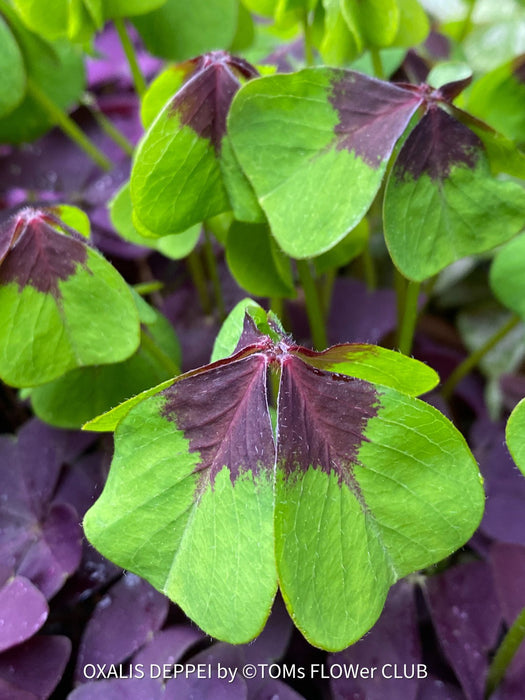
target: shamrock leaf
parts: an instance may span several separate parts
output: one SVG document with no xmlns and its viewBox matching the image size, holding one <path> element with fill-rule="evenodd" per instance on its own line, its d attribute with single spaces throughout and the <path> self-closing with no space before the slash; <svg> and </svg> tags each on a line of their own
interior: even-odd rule
<svg viewBox="0 0 525 700">
<path fill-rule="evenodd" d="M 434 372 L 417 361 L 375 346 L 346 344 L 317 353 L 297 345 L 283 333 L 275 317 L 250 306 L 234 355 L 177 377 L 123 413 L 115 433 L 115 454 L 105 490 L 85 518 L 84 527 L 89 540 L 108 558 L 148 579 L 152 584 L 178 603 L 207 633 L 237 644 L 257 636 L 269 613 L 278 582 L 293 621 L 313 644 L 332 650 L 344 648 L 368 631 L 379 615 L 390 587 L 400 577 L 449 555 L 469 538 L 481 518 L 484 498 L 480 475 L 464 440 L 451 423 L 434 408 L 410 395 L 430 390 L 438 380 Z M 267 393 L 267 370 L 280 374 L 276 436 L 272 432 Z"/>
<path fill-rule="evenodd" d="M 137 349 L 139 341 L 139 326 L 138 313 L 129 289 L 116 270 L 88 245 L 84 237 L 68 227 L 50 210 L 35 210 L 27 208 L 21 211 L 0 227 L 0 375 L 4 381 L 15 386 L 34 386 L 49 382 L 72 368 L 123 361 Z"/>
</svg>

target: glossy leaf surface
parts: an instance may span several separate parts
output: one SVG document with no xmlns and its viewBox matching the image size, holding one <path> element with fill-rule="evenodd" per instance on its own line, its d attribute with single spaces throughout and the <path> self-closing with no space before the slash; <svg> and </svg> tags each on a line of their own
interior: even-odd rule
<svg viewBox="0 0 525 700">
<path fill-rule="evenodd" d="M 180 61 L 213 49 L 228 48 L 235 35 L 237 15 L 237 4 L 235 0 L 194 0 L 188 4 L 178 0 L 167 0 L 162 6 L 146 15 L 134 18 L 134 22 L 147 49 L 155 55 L 169 60 Z"/>
<path fill-rule="evenodd" d="M 525 54 L 486 74 L 475 83 L 468 95 L 467 102 L 468 110 L 485 121 L 508 137 L 522 143 L 525 143 Z"/>
<path fill-rule="evenodd" d="M 105 17 L 111 19 L 117 17 L 130 17 L 138 15 L 146 14 L 161 7 L 167 0 L 104 0 L 103 7 Z"/>
<path fill-rule="evenodd" d="M 85 86 L 84 69 L 80 52 L 66 40 L 60 40 L 49 44 L 27 29 L 15 14 L 14 18 L 9 17 L 12 30 L 24 58 L 26 72 L 36 86 L 60 109 L 68 109 L 81 95 Z M 53 124 L 48 112 L 42 107 L 29 91 L 26 91 L 22 101 L 11 111 L 0 119 L 0 142 L 18 144 L 18 143 L 29 142 L 46 132 Z"/>
<path fill-rule="evenodd" d="M 434 408 L 400 393 L 359 380 L 315 370 L 297 357 L 283 368 L 279 405 L 279 441 L 277 459 L 276 524 L 276 555 L 281 590 L 296 624 L 311 643 L 336 651 L 359 639 L 380 615 L 389 586 L 406 574 L 440 559 L 459 546 L 468 529 L 472 533 L 483 510 L 483 492 L 475 464 L 463 440 L 450 423 Z M 457 512 L 458 500 L 462 499 L 462 515 Z"/>
<path fill-rule="evenodd" d="M 0 117 L 1 117 L 13 110 L 21 101 L 25 93 L 26 87 L 26 78 L 23 57 L 16 41 L 8 25 L 0 15 L 0 44 L 2 47 L 2 51 L 0 55 L 0 71 L 3 76 L 2 83 L 0 87 Z"/>
<path fill-rule="evenodd" d="M 143 317 L 140 344 L 137 350 L 130 358 L 119 363 L 74 369 L 50 383 L 33 389 L 30 394 L 31 401 L 35 414 L 49 424 L 64 428 L 79 428 L 88 421 L 116 406 L 128 398 L 179 374 L 180 347 L 170 324 L 161 314 L 148 307 L 151 316 L 147 319 Z M 139 300 L 146 306 L 146 302 Z"/>
<path fill-rule="evenodd" d="M 290 261 L 280 250 L 272 237 L 267 224 L 253 224 L 238 222 L 234 222 L 229 230 L 226 247 L 226 259 L 230 270 L 239 285 L 249 293 L 255 296 L 282 297 L 289 298 L 295 296 L 295 292 Z"/>
<path fill-rule="evenodd" d="M 73 368 L 122 361 L 136 350 L 139 340 L 138 313 L 129 289 L 115 269 L 85 243 L 84 238 L 70 229 L 66 234 L 63 224 L 51 213 L 40 210 L 25 209 L 6 222 L 0 232 L 0 373 L 5 382 L 18 386 L 33 386 L 45 383 Z M 119 317 L 119 324 L 115 323 L 115 312 Z"/>
<path fill-rule="evenodd" d="M 380 378 L 413 393 L 430 389 L 438 379 L 432 370 L 400 354 L 367 346 L 340 345 L 318 354 L 296 345 L 282 333 L 275 319 L 253 306 L 246 317 L 235 355 L 182 375 L 168 387 L 134 406 L 117 426 L 115 455 L 106 487 L 84 521 L 87 537 L 109 558 L 144 577 L 178 603 L 208 633 L 238 644 L 258 634 L 269 612 L 278 579 L 289 612 L 305 636 L 314 644 L 332 650 L 344 648 L 361 636 L 377 619 L 390 586 L 399 578 L 446 556 L 460 546 L 477 526 L 483 509 L 483 491 L 477 467 L 460 434 L 436 409 L 397 390 L 350 375 Z M 276 439 L 274 443 L 266 396 L 267 368 L 281 368 Z M 240 328 L 234 317 L 226 344 L 230 349 Z"/>
<path fill-rule="evenodd" d="M 14 5 L 28 27 L 36 33 L 50 40 L 66 37 L 74 42 L 87 42 L 96 30 L 101 29 L 104 20 L 102 0 L 78 0 L 74 2 L 59 2 L 45 3 L 38 0 L 14 0 Z"/>
<path fill-rule="evenodd" d="M 512 412 L 507 423 L 506 430 L 506 440 L 508 448 L 516 464 L 525 476 L 525 400 L 521 400 Z"/>
<path fill-rule="evenodd" d="M 222 179 L 219 161 L 222 140 L 226 129 L 226 118 L 233 96 L 240 86 L 240 78 L 252 78 L 256 71 L 246 62 L 222 52 L 214 52 L 200 57 L 188 63 L 187 81 L 155 119 L 138 148 L 130 180 L 131 195 L 136 221 L 155 235 L 163 235 L 180 232 L 197 223 L 229 209 L 229 201 Z"/>
<path fill-rule="evenodd" d="M 122 238 L 134 244 L 156 250 L 171 259 L 181 259 L 187 256 L 196 246 L 201 233 L 201 225 L 196 225 L 181 233 L 158 237 L 143 235 L 136 229 L 133 218 L 133 210 L 130 193 L 129 183 L 126 183 L 115 195 L 109 204 L 110 219 L 115 229 Z"/>
<path fill-rule="evenodd" d="M 234 99 L 228 121 L 230 137 L 238 160 L 251 183 L 278 243 L 287 254 L 297 258 L 319 255 L 341 240 L 362 218 L 378 190 L 394 145 L 403 132 L 420 101 L 419 95 L 402 88 L 376 80 L 355 72 L 316 67 L 288 75 L 271 76 L 252 81 L 245 85 Z"/>
<path fill-rule="evenodd" d="M 490 272 L 490 283 L 492 290 L 498 299 L 508 308 L 525 318 L 525 233 L 510 241 L 498 251 L 493 261 Z"/>
<path fill-rule="evenodd" d="M 439 107 L 432 105 L 407 138 L 394 165 L 386 187 L 384 210 L 385 237 L 393 260 L 404 275 L 413 280 L 421 281 L 435 274 L 455 260 L 470 254 L 486 251 L 507 240 L 521 229 L 525 212 L 525 191 L 514 183 L 497 181 L 492 177 L 482 143 L 474 133 Z"/>
</svg>

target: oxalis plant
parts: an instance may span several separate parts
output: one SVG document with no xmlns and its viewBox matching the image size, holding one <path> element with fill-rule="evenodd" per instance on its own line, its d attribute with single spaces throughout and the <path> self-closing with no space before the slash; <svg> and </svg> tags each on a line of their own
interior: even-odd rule
<svg viewBox="0 0 525 700">
<path fill-rule="evenodd" d="M 41 488 L 40 518 L 47 545 L 31 550 L 29 534 L 5 543 L 9 570 L 0 581 L 0 602 L 23 588 L 45 620 L 47 602 L 80 564 L 78 523 L 102 557 L 145 580 L 179 606 L 207 635 L 238 646 L 255 639 L 264 629 L 279 591 L 294 624 L 310 644 L 332 652 L 345 651 L 377 623 L 392 585 L 411 574 L 407 587 L 456 561 L 482 521 L 485 502 L 483 479 L 464 436 L 468 431 L 457 415 L 460 384 L 480 365 L 487 377 L 487 399 L 494 415 L 503 415 L 498 371 L 490 369 L 490 351 L 515 338 L 525 316 L 525 193 L 524 58 L 506 54 L 487 67 L 473 49 L 496 23 L 473 1 L 456 23 L 447 21 L 431 3 L 412 0 L 196 0 L 184 9 L 178 0 L 82 2 L 49 8 L 44 2 L 0 1 L 1 64 L 10 79 L 0 89 L 0 134 L 10 145 L 34 140 L 55 125 L 96 164 L 99 190 L 111 179 L 111 194 L 94 210 L 74 206 L 84 195 L 78 191 L 65 202 L 34 191 L 0 223 L 0 377 L 40 419 L 63 430 L 83 427 L 87 446 L 101 433 L 115 433 L 109 475 L 70 507 Z M 431 365 L 411 357 L 418 320 L 438 291 L 466 277 L 464 264 L 483 269 L 499 319 L 443 382 Z M 100 107 L 105 91 L 84 90 L 83 55 L 107 21 L 122 45 L 133 81 L 125 89 L 137 99 L 142 129 L 136 145 L 120 132 Z M 348 275 L 362 278 L 368 292 L 355 305 L 388 283 L 395 289 L 397 324 L 382 346 L 364 342 L 330 344 L 328 322 L 335 286 Z M 162 302 L 183 269 L 204 316 L 219 326 L 209 364 L 188 367 Z M 451 650 L 445 651 L 469 699 L 489 695 L 498 687 L 525 633 L 523 604 L 503 605 L 508 635 L 499 643 L 500 617 L 483 640 L 483 652 L 495 651 L 493 663 L 466 679 Z M 143 250 L 138 277 L 108 248 L 105 258 L 93 243 L 102 218 L 133 251 Z M 511 410 L 505 437 L 516 466 L 525 473 L 525 398 Z M 119 171 L 97 141 L 103 132 L 132 161 Z M 133 41 L 168 63 L 156 63 L 147 85 Z M 439 620 L 439 596 L 430 582 L 424 591 L 431 614 Z M 79 101 L 90 120 L 85 130 L 66 110 Z M 23 491 L 6 477 L 7 500 L 18 503 Z M 232 303 L 223 292 L 231 277 L 243 291 Z M 69 548 L 67 557 L 49 533 L 61 529 Z M 0 644 L 0 651 L 27 640 L 21 631 Z M 524 27 L 523 7 L 516 2 L 512 22 Z M 304 309 L 309 330 L 294 320 L 295 309 Z M 89 658 L 85 633 L 77 662 Z M 482 557 L 488 545 L 478 539 L 473 547 Z M 438 59 L 446 36 L 448 60 Z M 9 464 L 16 447 L 6 443 Z"/>
</svg>

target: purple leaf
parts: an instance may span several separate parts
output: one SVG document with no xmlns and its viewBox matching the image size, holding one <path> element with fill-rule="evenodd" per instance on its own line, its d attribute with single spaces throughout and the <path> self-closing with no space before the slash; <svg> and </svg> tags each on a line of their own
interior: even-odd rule
<svg viewBox="0 0 525 700">
<path fill-rule="evenodd" d="M 411 117 L 421 102 L 422 97 L 413 91 L 351 71 L 335 71 L 336 77 L 332 84 L 332 93 L 329 99 L 339 117 L 339 121 L 334 130 L 338 137 L 337 148 L 353 152 L 372 168 L 378 168 L 389 157 L 396 142 L 405 129 Z"/>
<path fill-rule="evenodd" d="M 78 431 L 68 431 L 52 428 L 34 418 L 23 425 L 18 433 L 16 441 L 0 435 L 0 449 L 6 451 L 1 460 L 0 479 L 0 491 L 3 495 L 3 503 L 8 502 L 12 497 L 24 503 L 26 508 L 39 516 L 45 511 L 45 507 L 52 497 L 56 487 L 62 464 L 75 459 L 79 455 L 93 442 L 96 436 Z"/>
<path fill-rule="evenodd" d="M 71 643 L 67 637 L 48 635 L 38 635 L 23 644 L 3 653 L 0 657 L 0 697 L 12 700 L 46 700 L 51 694 L 60 680 L 71 652 Z"/>
<path fill-rule="evenodd" d="M 84 456 L 70 464 L 61 479 L 54 496 L 54 501 L 60 503 L 66 503 L 74 507 L 80 520 L 100 492 L 102 485 L 106 479 L 109 467 L 109 455 L 101 451 L 97 451 Z"/>
<path fill-rule="evenodd" d="M 247 684 L 242 675 L 237 669 L 242 662 L 242 650 L 237 647 L 223 643 L 217 643 L 189 659 L 183 672 L 167 682 L 164 700 L 180 700 L 180 698 L 189 698 L 196 700 L 247 700 L 248 696 Z M 203 677 L 198 677 L 197 669 L 199 664 L 203 664 Z"/>
<path fill-rule="evenodd" d="M 81 551 L 79 517 L 70 505 L 49 504 L 54 494 L 64 461 L 72 459 L 93 441 L 92 435 L 87 441 L 84 434 L 74 431 L 61 431 L 50 428 L 35 419 L 24 425 L 19 433 L 17 441 L 5 437 L 0 439 L 1 466 L 0 471 L 0 490 L 2 497 L 0 504 L 0 558 L 32 580 L 49 597 L 55 593 L 64 581 L 79 565 Z"/>
<path fill-rule="evenodd" d="M 417 700 L 465 700 L 465 696 L 460 689 L 434 677 L 430 676 L 427 679 L 421 680 L 418 689 Z"/>
<path fill-rule="evenodd" d="M 502 374 L 499 379 L 500 388 L 502 392 L 502 396 L 504 404 L 504 408 L 511 412 L 520 400 L 525 397 L 525 376 L 518 374 Z"/>
<path fill-rule="evenodd" d="M 428 579 L 426 587 L 426 594 L 432 618 L 437 635 L 445 655 L 456 674 L 469 700 L 482 700 L 488 667 L 488 652 L 495 646 L 501 623 L 501 614 L 489 567 L 485 562 L 475 561 L 461 565 Z"/>
<path fill-rule="evenodd" d="M 346 678 L 344 673 L 340 678 L 331 679 L 331 686 L 334 700 L 342 700 L 348 698 L 366 698 L 366 700 L 415 700 L 419 684 L 418 673 L 418 665 L 422 662 L 413 584 L 403 580 L 391 589 L 383 611 L 378 621 L 369 633 L 355 644 L 342 652 L 330 655 L 328 662 L 336 675 L 340 667 L 352 669 L 356 677 Z M 396 667 L 402 675 L 406 668 L 406 678 L 393 678 Z M 367 675 L 367 669 L 375 668 L 373 676 Z"/>
<path fill-rule="evenodd" d="M 95 57 L 87 56 L 86 60 L 87 82 L 91 89 L 101 88 L 108 83 L 117 83 L 120 88 L 131 88 L 133 84 L 128 63 L 117 33 L 113 25 L 109 23 L 103 31 L 97 34 L 94 48 L 97 53 Z M 138 61 L 142 74 L 148 77 L 155 73 L 161 67 L 161 62 L 140 48 L 139 42 L 134 41 Z M 133 40 L 138 35 L 133 26 L 128 25 L 128 30 Z"/>
<path fill-rule="evenodd" d="M 485 488 L 487 496 L 485 511 L 480 527 L 485 534 L 497 540 L 518 544 L 525 544 L 525 481 L 511 458 L 505 443 L 504 426 L 484 420 L 476 423 L 472 431 L 471 442 L 483 476 L 485 480 Z"/>
<path fill-rule="evenodd" d="M 68 700 L 164 700 L 166 697 L 161 683 L 155 679 L 146 676 L 143 678 L 111 678 L 107 680 L 102 680 L 87 683 L 75 689 L 72 693 L 68 695 Z M 108 666 L 105 672 L 109 672 Z"/>
<path fill-rule="evenodd" d="M 203 138 L 209 139 L 218 153 L 220 150 L 221 142 L 226 130 L 226 119 L 233 97 L 241 85 L 238 77 L 251 78 L 257 76 L 257 71 L 247 62 L 224 51 L 215 51 L 186 62 L 189 78 L 173 99 L 171 107 L 172 113 L 178 113 L 182 125 L 187 125 Z"/>
<path fill-rule="evenodd" d="M 443 85 L 439 88 L 439 92 L 444 100 L 447 102 L 451 102 L 462 92 L 469 86 L 472 81 L 472 75 L 463 79 L 458 80 L 447 83 Z"/>
<path fill-rule="evenodd" d="M 451 54 L 451 41 L 446 35 L 438 32 L 433 28 L 428 35 L 424 43 L 425 48 L 433 58 L 445 60 L 450 58 Z"/>
<path fill-rule="evenodd" d="M 156 633 L 151 641 L 140 650 L 135 656 L 133 660 L 133 664 L 141 664 L 146 668 L 150 668 L 153 663 L 162 666 L 165 664 L 172 664 L 179 661 L 193 645 L 206 638 L 204 633 L 188 624 L 168 627 Z"/>
<path fill-rule="evenodd" d="M 4 248 L 9 240 L 7 247 L 8 251 L 0 267 L 0 284 L 18 283 L 19 289 L 29 286 L 43 293 L 60 297 L 58 282 L 66 280 L 75 273 L 78 264 L 85 266 L 87 258 L 87 250 L 85 245 L 74 237 L 58 232 L 55 227 L 60 222 L 54 216 L 43 211 L 28 208 L 21 211 L 0 228 L 0 249 Z"/>
<path fill-rule="evenodd" d="M 415 357 L 432 367 L 439 375 L 443 383 L 466 355 L 455 348 L 444 345 L 439 335 L 434 339 L 420 332 L 416 338 L 414 353 Z M 487 417 L 487 410 L 483 394 L 484 386 L 479 376 L 470 372 L 457 386 L 455 392 L 476 414 L 480 418 Z M 440 323 L 435 330 L 436 334 L 443 333 Z M 444 332 L 448 335 L 449 329 L 445 327 Z"/>
<path fill-rule="evenodd" d="M 465 165 L 469 168 L 473 169 L 483 148 L 481 141 L 473 132 L 436 105 L 430 105 L 427 112 L 408 137 L 396 161 L 392 174 L 397 181 L 401 181 L 408 176 L 416 180 L 426 173 L 434 182 L 446 179 L 454 165 Z"/>
<path fill-rule="evenodd" d="M 98 603 L 92 616 L 86 627 L 80 644 L 75 675 L 78 681 L 83 682 L 87 680 L 83 670 L 87 664 L 119 664 L 135 652 L 162 626 L 168 611 L 168 599 L 153 589 L 147 582 L 132 574 L 125 574 Z"/>
<path fill-rule="evenodd" d="M 51 508 L 48 515 L 41 528 L 40 537 L 28 551 L 19 564 L 18 573 L 30 579 L 49 600 L 62 586 L 68 576 L 75 572 L 80 563 L 82 551 L 82 532 L 78 515 L 74 508 L 67 504 L 54 504 Z"/>
<path fill-rule="evenodd" d="M 79 568 L 70 581 L 67 591 L 66 599 L 70 605 L 74 605 L 90 596 L 95 592 L 106 586 L 111 582 L 116 580 L 122 573 L 122 569 L 111 562 L 94 549 L 85 539 L 83 542 L 83 554 L 81 563 Z"/>
<path fill-rule="evenodd" d="M 331 344 L 353 342 L 378 343 L 385 335 L 397 326 L 395 293 L 390 289 L 382 289 L 369 292 L 362 282 L 349 278 L 338 278 L 335 282 L 330 313 L 328 321 L 328 333 Z"/>
<path fill-rule="evenodd" d="M 279 680 L 273 679 L 262 683 L 260 687 L 255 691 L 250 690 L 250 700 L 304 700 L 303 696 L 298 693 L 289 686 Z"/>
<path fill-rule="evenodd" d="M 36 421 L 31 421 L 20 431 L 18 444 L 7 439 L 0 441 L 0 450 L 4 451 L 3 468 L 0 472 L 0 485 L 2 492 L 2 506 L 0 510 L 0 552 L 3 560 L 11 562 L 14 568 L 37 584 L 48 598 L 58 590 L 67 575 L 73 572 L 78 565 L 81 550 L 78 517 L 69 506 L 55 506 L 48 510 L 48 503 L 56 484 L 65 453 L 75 454 L 66 446 L 65 436 L 69 442 L 72 434 L 53 430 Z"/>
<path fill-rule="evenodd" d="M 22 644 L 0 655 L 0 697 L 4 700 L 46 700 L 51 694 L 60 680 L 71 652 L 71 642 L 67 637 L 61 636 L 42 635 L 37 636 Z"/>
<path fill-rule="evenodd" d="M 525 546 L 511 544 L 495 543 L 491 549 L 490 556 L 490 561 L 497 594 L 504 618 L 508 626 L 512 625 L 518 615 L 525 606 Z"/>
<path fill-rule="evenodd" d="M 30 581 L 23 577 L 17 576 L 8 580 L 0 589 L 0 651 L 3 651 L 28 639 L 38 630 L 42 627 L 48 615 L 48 608 L 46 600 L 41 593 Z"/>
<path fill-rule="evenodd" d="M 281 596 L 277 595 L 269 618 L 261 634 L 251 643 L 240 646 L 244 651 L 244 660 L 248 663 L 272 663 L 281 659 L 284 655 L 289 644 L 293 629 L 292 621 L 287 612 Z"/>
</svg>

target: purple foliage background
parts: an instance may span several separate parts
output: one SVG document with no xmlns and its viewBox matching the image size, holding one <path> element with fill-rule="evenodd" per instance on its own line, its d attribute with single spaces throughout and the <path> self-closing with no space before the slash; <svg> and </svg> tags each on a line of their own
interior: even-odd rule
<svg viewBox="0 0 525 700">
<path fill-rule="evenodd" d="M 50 697 L 77 700 L 149 700 L 179 698 L 226 700 L 364 699 L 369 700 L 482 700 L 489 661 L 504 631 L 525 605 L 525 481 L 514 466 L 504 442 L 504 424 L 491 421 L 485 408 L 482 377 L 474 374 L 459 385 L 452 417 L 468 437 L 486 482 L 487 506 L 481 526 L 469 545 L 452 557 L 446 569 L 416 574 L 397 584 L 391 591 L 379 622 L 362 640 L 343 652 L 332 655 L 311 647 L 294 627 L 279 598 L 264 632 L 250 645 L 233 646 L 209 639 L 176 607 L 147 583 L 106 561 L 85 542 L 80 525 L 83 515 L 100 492 L 107 473 L 112 449 L 111 438 L 51 428 L 30 417 L 29 408 L 6 386 L 0 392 L 0 524 L 0 700 L 43 700 Z M 162 308 L 181 340 L 184 370 L 208 363 L 219 322 L 202 314 L 183 262 L 174 262 L 121 240 L 111 226 L 105 204 L 129 175 L 130 161 L 99 129 L 86 109 L 78 109 L 73 116 L 116 166 L 105 175 L 57 130 L 21 149 L 4 148 L 0 157 L 0 221 L 11 215 L 30 196 L 40 202 L 68 202 L 83 208 L 91 218 L 94 244 L 133 282 L 144 281 L 151 275 L 165 283 L 167 292 Z M 327 325 L 330 343 L 357 341 L 387 344 L 396 324 L 395 294 L 390 288 L 369 292 L 358 279 L 337 278 Z M 96 41 L 102 57 L 87 60 L 88 83 L 102 110 L 134 144 L 142 133 L 135 96 L 125 60 L 113 30 L 105 30 Z M 429 311 L 420 324 L 414 353 L 446 378 L 465 353 L 451 323 Z M 136 670 L 182 662 L 239 669 L 233 681 L 213 673 L 203 680 L 194 675 L 172 678 L 138 677 Z M 494 700 L 518 700 L 525 697 L 525 651 L 520 650 Z M 299 343 L 307 341 L 308 328 L 302 300 L 286 303 L 287 326 Z M 501 386 L 507 411 L 525 394 L 524 380 L 506 377 Z M 221 261 L 221 280 L 228 310 L 244 296 Z M 151 78 L 160 64 L 143 51 L 139 56 L 144 73 Z M 97 665 L 114 664 L 116 678 L 95 679 Z M 247 664 L 264 664 L 256 679 L 243 678 L 240 670 Z M 358 669 L 379 668 L 374 677 L 360 677 Z"/>
</svg>

